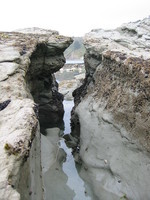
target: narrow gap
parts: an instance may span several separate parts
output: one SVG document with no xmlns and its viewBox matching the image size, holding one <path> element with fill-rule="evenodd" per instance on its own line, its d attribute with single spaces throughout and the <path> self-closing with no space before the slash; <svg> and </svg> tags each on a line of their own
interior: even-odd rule
<svg viewBox="0 0 150 200">
<path fill-rule="evenodd" d="M 63 68 L 59 71 L 54 74 L 59 85 L 59 92 L 64 95 L 64 99 L 63 103 L 64 109 L 64 115 L 63 122 L 60 122 L 60 124 L 53 124 L 53 128 L 51 127 L 47 128 L 45 136 L 42 135 L 42 151 L 44 155 L 42 159 L 43 167 L 43 174 L 45 195 L 44 200 L 50 200 L 48 199 L 57 200 L 59 199 L 64 200 L 93 200 L 92 192 L 88 184 L 84 182 L 81 178 L 79 174 L 81 166 L 81 163 L 75 162 L 76 158 L 73 157 L 72 153 L 72 149 L 74 144 L 76 149 L 76 143 L 72 144 L 66 143 L 64 140 L 70 137 L 71 129 L 70 125 L 71 111 L 74 105 L 72 93 L 76 88 L 82 85 L 82 81 L 85 76 L 85 71 L 83 57 L 79 60 L 80 59 L 67 59 L 72 57 L 68 54 L 74 54 L 74 46 L 72 51 L 68 48 L 65 53 L 66 57 L 66 63 Z M 75 42 L 75 46 L 79 49 L 79 42 Z"/>
<path fill-rule="evenodd" d="M 64 138 L 69 136 L 71 132 L 70 121 L 71 115 L 71 111 L 74 105 L 74 103 L 72 95 L 73 90 L 77 88 L 81 83 L 80 81 L 81 81 L 80 77 L 84 76 L 85 72 L 84 71 L 84 66 L 82 61 L 76 60 L 72 61 L 74 60 L 68 61 L 67 59 L 67 63 L 61 71 L 56 73 L 56 79 L 58 80 L 60 88 L 59 90 L 64 96 L 64 100 L 63 102 L 65 114 L 64 112 Z M 74 158 L 72 154 L 72 148 L 68 148 L 69 144 L 67 146 L 64 139 L 62 138 L 60 141 L 60 148 L 62 148 L 66 153 L 66 160 L 63 164 L 62 168 L 64 173 L 66 174 L 68 179 L 66 184 L 70 189 L 71 192 L 72 190 L 72 195 L 69 197 L 65 197 L 65 198 L 77 200 L 81 199 L 85 199 L 90 200 L 91 198 L 86 195 L 86 189 L 83 181 L 80 177 L 78 173 L 80 169 L 80 163 L 75 163 Z M 73 143 L 69 146 L 73 147 Z M 63 76 L 63 81 L 62 79 Z"/>
<path fill-rule="evenodd" d="M 72 93 L 75 89 L 82 85 L 82 81 L 84 80 L 85 72 L 83 58 L 80 53 L 80 49 L 84 47 L 81 43 L 80 38 L 77 38 L 71 50 L 68 48 L 65 53 L 67 63 L 56 74 L 54 69 L 45 66 L 45 56 L 50 62 L 54 55 L 49 53 L 47 54 L 48 48 L 43 44 L 39 45 L 31 57 L 31 64 L 26 76 L 27 88 L 29 91 L 30 98 L 34 98 L 35 103 L 39 106 L 39 115 L 41 138 L 41 152 L 42 174 L 43 178 L 44 200 L 59 200 L 57 199 L 66 200 L 90 200 L 94 199 L 89 185 L 82 180 L 79 176 L 81 165 L 80 159 L 72 155 L 73 149 L 77 149 L 77 144 L 76 140 L 69 140 L 66 138 L 72 137 L 70 125 L 71 111 L 74 105 Z M 58 66 L 63 66 L 64 62 L 64 57 L 61 51 L 57 58 Z M 78 52 L 78 57 L 82 58 L 80 60 L 75 57 L 77 48 Z M 83 56 L 84 52 L 85 51 L 81 50 Z M 59 85 L 59 93 L 58 90 L 58 83 Z"/>
</svg>

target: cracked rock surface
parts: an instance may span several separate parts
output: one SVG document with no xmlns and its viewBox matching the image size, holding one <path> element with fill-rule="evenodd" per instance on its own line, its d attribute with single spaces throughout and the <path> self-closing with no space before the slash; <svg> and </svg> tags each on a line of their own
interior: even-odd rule
<svg viewBox="0 0 150 200">
<path fill-rule="evenodd" d="M 61 36 L 55 31 L 45 30 L 37 28 L 33 28 L 16 32 L 0 32 L 0 195 L 0 199 L 5 200 L 43 200 L 41 169 L 40 146 L 39 116 L 42 120 L 42 109 L 47 110 L 44 115 L 51 117 L 55 122 L 59 120 L 59 111 L 63 116 L 62 97 L 57 91 L 57 85 L 53 73 L 63 67 L 65 60 L 63 56 L 64 50 L 72 43 L 72 39 L 67 37 Z M 41 126 L 43 125 L 41 119 Z"/>
<path fill-rule="evenodd" d="M 150 199 L 149 187 L 150 183 L 150 158 L 149 154 L 150 148 L 150 18 L 146 18 L 141 21 L 126 24 L 114 30 L 94 30 L 87 34 L 84 41 L 86 50 L 85 59 L 86 77 L 82 86 L 74 91 L 75 103 L 75 107 L 72 113 L 72 135 L 76 137 L 80 134 L 80 150 L 79 155 L 83 162 L 83 166 L 80 174 L 87 183 L 91 184 L 95 195 L 95 199 L 108 199 L 112 200 L 127 199 L 133 200 Z"/>
</svg>

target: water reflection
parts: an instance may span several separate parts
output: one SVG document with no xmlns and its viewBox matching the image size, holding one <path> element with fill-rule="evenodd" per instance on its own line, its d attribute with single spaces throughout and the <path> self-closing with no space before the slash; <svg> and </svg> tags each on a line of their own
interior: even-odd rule
<svg viewBox="0 0 150 200">
<path fill-rule="evenodd" d="M 80 177 L 78 173 L 81 166 L 75 164 L 71 151 L 66 145 L 63 138 L 59 137 L 57 130 L 53 135 L 53 130 L 49 129 L 46 136 L 42 136 L 42 140 L 43 148 L 42 152 L 44 166 L 43 167 L 43 172 L 45 196 L 44 200 L 89 200 L 93 199 L 91 193 L 90 189 L 84 181 Z M 60 124 L 54 124 L 53 127 L 59 127 L 64 134 L 69 134 L 71 131 L 70 125 L 71 111 L 74 105 L 73 100 L 71 101 L 64 100 L 63 104 L 65 112 L 63 120 Z M 57 73 L 57 79 L 60 83 L 61 80 L 74 78 L 74 75 L 79 74 L 79 70 L 69 71 L 64 70 L 61 74 Z"/>
<path fill-rule="evenodd" d="M 73 99 L 72 101 L 63 100 L 65 101 L 63 101 L 64 109 L 65 111 L 63 120 L 64 122 L 64 134 L 69 134 L 71 132 L 70 121 L 71 115 L 71 111 L 74 105 Z"/>
<path fill-rule="evenodd" d="M 47 152 L 42 154 L 46 157 L 44 162 L 42 163 L 45 163 L 43 167 L 43 174 L 45 193 L 45 200 L 89 200 L 94 199 L 89 196 L 86 195 L 90 193 L 90 188 L 87 187 L 84 182 L 80 177 L 78 173 L 79 168 L 81 167 L 79 165 L 75 164 L 71 151 L 66 145 L 63 138 L 60 138 L 57 134 L 59 129 L 55 128 L 53 129 L 47 129 L 46 132 L 47 132 L 46 136 L 42 136 L 43 145 Z M 65 112 L 64 116 L 65 128 L 64 132 L 66 133 L 70 133 L 70 112 L 73 106 L 73 101 L 66 101 L 65 99 L 64 104 Z"/>
<path fill-rule="evenodd" d="M 71 149 L 68 149 L 65 144 L 63 140 L 61 142 L 61 146 L 65 151 L 67 154 L 66 162 L 63 163 L 63 171 L 67 176 L 68 177 L 67 184 L 71 190 L 73 190 L 75 192 L 75 196 L 71 199 L 76 200 L 90 200 L 92 199 L 88 196 L 87 195 L 87 191 L 85 189 L 85 185 L 83 181 L 80 177 L 78 173 L 77 167 L 78 168 L 79 166 L 79 168 L 81 167 L 76 164 L 75 165 L 74 159 L 71 152 Z"/>
<path fill-rule="evenodd" d="M 67 147 L 63 139 L 61 139 L 60 142 L 60 147 L 65 151 L 67 155 L 66 160 L 63 164 L 63 171 L 67 176 L 68 177 L 67 184 L 71 190 L 72 189 L 75 193 L 75 197 L 74 195 L 73 200 L 91 200 L 91 198 L 87 196 L 87 192 L 85 189 L 85 185 L 83 181 L 80 177 L 77 170 L 78 165 L 75 164 L 73 156 L 71 152 L 73 151 Z M 74 107 L 74 103 L 75 102 L 71 101 L 64 100 L 63 105 L 64 103 L 64 111 L 65 109 L 64 120 L 65 128 L 64 133 L 67 134 L 71 132 L 70 124 L 71 112 L 73 105 Z"/>
<path fill-rule="evenodd" d="M 63 156 L 62 154 L 64 154 L 62 149 L 60 149 L 59 155 L 58 159 L 53 165 L 44 175 L 45 194 L 45 200 L 69 200 L 74 199 L 75 195 L 75 193 L 73 189 L 71 189 L 67 183 L 68 181 L 68 175 L 66 175 L 62 169 L 62 164 L 63 160 L 61 161 L 59 161 L 60 157 L 62 160 Z"/>
</svg>

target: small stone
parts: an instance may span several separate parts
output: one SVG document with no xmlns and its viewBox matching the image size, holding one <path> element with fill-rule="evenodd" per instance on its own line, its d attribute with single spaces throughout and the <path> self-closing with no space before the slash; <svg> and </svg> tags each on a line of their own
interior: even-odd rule
<svg viewBox="0 0 150 200">
<path fill-rule="evenodd" d="M 11 101 L 12 100 L 7 100 L 2 103 L 0 103 L 0 111 L 5 109 Z"/>
<path fill-rule="evenodd" d="M 105 159 L 104 162 L 106 164 L 109 162 Z"/>
</svg>

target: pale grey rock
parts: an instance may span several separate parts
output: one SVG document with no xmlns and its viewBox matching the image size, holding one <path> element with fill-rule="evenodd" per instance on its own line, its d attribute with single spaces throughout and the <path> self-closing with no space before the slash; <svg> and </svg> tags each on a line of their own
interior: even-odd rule
<svg viewBox="0 0 150 200">
<path fill-rule="evenodd" d="M 129 56 L 134 56 L 138 57 L 142 55 L 144 59 L 146 59 L 150 58 L 150 45 L 149 36 L 150 28 L 149 21 L 150 23 L 150 18 L 145 18 L 143 20 L 126 24 L 125 24 L 118 28 L 113 30 L 106 30 L 100 29 L 94 30 L 89 33 L 85 35 L 85 38 L 84 43 L 86 48 L 90 53 L 91 54 L 96 52 L 100 54 L 101 53 L 109 50 L 114 51 L 118 51 L 124 53 L 125 53 Z"/>
<path fill-rule="evenodd" d="M 20 180 L 21 180 L 18 186 L 18 190 L 21 196 L 21 199 L 26 199 L 39 200 L 43 199 L 43 181 L 41 169 L 41 157 L 39 156 L 41 153 L 41 136 L 39 128 L 38 128 L 34 138 L 30 152 L 30 155 L 28 159 L 23 166 L 23 168 L 20 172 Z"/>
<path fill-rule="evenodd" d="M 1 118 L 0 129 L 1 134 L 0 137 L 0 157 L 1 161 L 0 170 L 0 177 L 1 175 L 0 183 L 1 199 L 12 199 L 16 200 L 21 199 L 29 199 L 29 193 L 31 189 L 33 193 L 37 190 L 43 192 L 39 189 L 42 187 L 42 180 L 37 179 L 41 175 L 40 168 L 36 168 L 32 166 L 34 163 L 34 158 L 36 161 L 36 157 L 31 156 L 34 149 L 30 150 L 29 145 L 32 137 L 38 137 L 38 141 L 33 145 L 37 150 L 37 155 L 40 150 L 37 144 L 40 140 L 38 133 L 39 131 L 38 126 L 38 122 L 35 115 L 33 108 L 34 108 L 34 102 L 28 98 L 23 100 L 15 100 L 10 103 L 5 109 L 0 112 L 0 120 Z M 37 198 L 42 199 L 42 193 L 38 193 L 39 197 L 35 196 L 32 200 Z M 40 156 L 36 162 L 39 167 L 40 165 Z M 38 180 L 36 189 L 33 185 L 36 183 L 36 180 Z M 27 158 L 27 162 L 23 163 L 23 159 Z M 30 173 L 33 175 L 31 180 Z M 26 171 L 23 171 L 25 167 Z M 24 183 L 24 179 L 27 181 Z M 15 190 L 16 187 L 19 190 Z M 35 132 L 32 130 L 35 129 Z M 39 174 L 38 176 L 34 175 Z"/>
<path fill-rule="evenodd" d="M 0 63 L 3 62 L 18 61 L 20 59 L 20 55 L 16 48 L 12 47 L 14 46 L 9 46 L 6 44 L 4 45 L 0 45 Z"/>
<path fill-rule="evenodd" d="M 58 90 L 59 88 L 59 92 L 63 94 L 65 100 L 73 100 L 73 98 L 72 94 L 75 89 L 81 86 L 82 83 L 81 83 L 85 77 L 85 70 L 83 65 L 77 64 L 67 64 L 62 68 L 55 74 L 56 78 L 57 82 L 58 80 L 59 85 Z M 76 75 L 77 74 L 79 75 Z"/>
<path fill-rule="evenodd" d="M 59 92 L 63 94 L 64 95 L 64 99 L 67 100 L 72 100 L 73 98 L 72 93 L 78 86 L 79 88 L 80 82 L 81 81 L 73 79 L 71 80 L 65 80 L 60 82 L 59 85 Z"/>
<path fill-rule="evenodd" d="M 73 100 L 73 98 L 72 94 L 74 90 L 82 85 L 82 83 L 81 83 L 84 78 L 85 78 L 85 74 L 83 72 L 82 74 L 74 76 L 74 79 L 68 80 L 64 80 L 60 82 L 59 83 L 59 92 L 64 95 L 64 99 L 67 100 Z"/>
<path fill-rule="evenodd" d="M 82 177 L 86 181 L 91 183 L 94 193 L 98 199 L 107 199 L 118 200 L 125 195 L 129 199 L 149 199 L 149 188 L 150 164 L 149 166 L 150 156 L 146 151 L 142 151 L 141 147 L 132 139 L 124 129 L 118 126 L 118 124 L 114 123 L 113 118 L 109 112 L 103 110 L 105 109 L 100 105 L 91 98 L 87 98 L 77 106 L 76 111 L 79 117 L 81 129 L 80 130 L 80 156 L 84 164 L 82 169 L 80 173 Z"/>
<path fill-rule="evenodd" d="M 56 128 L 46 129 L 46 136 L 42 135 L 41 145 L 42 163 L 43 169 L 42 167 L 43 176 L 43 180 L 45 188 L 45 192 L 44 198 L 45 200 L 54 199 L 59 199 L 68 200 L 72 199 L 75 195 L 75 193 L 67 184 L 68 179 L 67 175 L 63 172 L 62 165 L 63 163 L 66 159 L 66 154 L 63 149 L 62 150 L 59 146 L 60 138 L 59 139 L 60 133 L 60 129 Z M 51 181 L 51 184 L 48 183 Z"/>
<path fill-rule="evenodd" d="M 28 34 L 45 34 L 54 35 L 54 34 L 58 35 L 58 31 L 44 29 L 36 27 L 30 27 L 32 28 L 18 29 L 14 31 L 17 32 Z"/>
<path fill-rule="evenodd" d="M 16 71 L 19 65 L 17 63 L 3 62 L 5 63 L 0 63 L 0 81 L 6 80 L 7 78 L 15 73 L 16 73 Z"/>
<path fill-rule="evenodd" d="M 75 75 L 75 79 L 78 80 L 83 80 L 85 77 L 85 73 L 82 73 L 78 75 Z"/>
<path fill-rule="evenodd" d="M 0 112 L 0 190 L 0 199 L 5 200 L 43 200 L 43 188 L 41 165 L 41 160 L 40 153 L 41 149 L 40 144 L 40 132 L 39 128 L 37 98 L 44 93 L 44 101 L 41 97 L 41 103 L 43 102 L 47 104 L 48 100 L 51 101 L 53 95 L 53 101 L 57 102 L 58 107 L 57 108 L 58 112 L 63 111 L 61 103 L 61 98 L 57 101 L 58 94 L 57 89 L 57 85 L 54 77 L 51 73 L 61 67 L 62 67 L 64 62 L 63 51 L 72 41 L 72 39 L 61 36 L 61 38 L 56 31 L 47 31 L 43 32 L 35 29 L 31 35 L 32 30 L 28 30 L 26 34 L 17 32 L 8 33 L 6 32 L 0 32 L 0 42 L 1 40 L 0 49 L 0 106 L 5 102 L 9 102 Z M 47 60 L 52 56 L 54 62 L 47 66 L 44 64 L 45 56 Z M 56 46 L 51 48 L 52 52 L 50 50 L 51 43 Z M 57 107 L 51 103 L 50 107 Z M 58 114 L 55 118 L 58 119 Z M 54 53 L 56 56 L 54 59 Z"/>
<path fill-rule="evenodd" d="M 80 142 L 77 147 L 77 153 L 80 146 L 78 158 L 83 161 L 83 166 L 80 172 L 81 177 L 88 183 L 90 183 L 95 195 L 95 199 L 108 199 L 112 200 L 129 199 L 131 200 L 150 199 L 149 187 L 150 183 L 149 177 L 150 175 L 150 158 L 149 154 L 150 148 L 150 115 L 149 117 L 150 106 L 149 102 L 150 96 L 150 42 L 149 38 L 150 22 L 150 17 L 140 21 L 126 24 L 114 30 L 94 30 L 87 34 L 84 41 L 86 49 L 85 60 L 86 77 L 81 87 L 74 91 L 75 105 L 72 115 L 72 136 L 79 137 Z"/>
<path fill-rule="evenodd" d="M 59 148 L 59 137 L 60 129 L 58 128 L 50 128 L 52 129 L 47 129 L 46 131 L 46 135 L 47 136 L 41 135 L 41 150 L 42 166 L 42 172 L 43 174 L 50 169 L 52 165 L 56 162 L 58 154 Z"/>
</svg>

